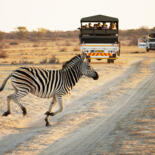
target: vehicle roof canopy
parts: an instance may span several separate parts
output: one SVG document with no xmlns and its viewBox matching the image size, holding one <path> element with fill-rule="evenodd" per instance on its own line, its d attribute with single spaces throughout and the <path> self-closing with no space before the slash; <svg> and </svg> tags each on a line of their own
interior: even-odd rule
<svg viewBox="0 0 155 155">
<path fill-rule="evenodd" d="M 99 15 L 94 15 L 96 16 L 91 16 L 82 18 L 81 21 L 82 22 L 118 22 L 119 21 L 118 18 L 110 17 L 111 16 Z"/>
</svg>

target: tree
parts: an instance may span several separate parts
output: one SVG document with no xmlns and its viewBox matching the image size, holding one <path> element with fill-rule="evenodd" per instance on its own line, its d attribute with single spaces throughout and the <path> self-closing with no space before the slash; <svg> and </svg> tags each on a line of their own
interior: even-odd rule
<svg viewBox="0 0 155 155">
<path fill-rule="evenodd" d="M 38 37 L 41 39 L 43 39 L 45 36 L 48 30 L 44 28 L 38 28 L 38 32 L 37 30 L 38 33 Z"/>
<path fill-rule="evenodd" d="M 4 42 L 5 37 L 5 33 L 1 31 L 0 32 L 0 49 L 4 48 L 5 44 L 5 40 Z"/>
<path fill-rule="evenodd" d="M 19 26 L 19 28 L 18 26 L 16 30 L 16 34 L 18 38 L 19 39 L 26 39 L 28 35 L 28 31 L 26 27 L 24 26 Z"/>
<path fill-rule="evenodd" d="M 4 40 L 5 38 L 5 33 L 1 31 L 0 32 L 0 41 Z"/>
</svg>

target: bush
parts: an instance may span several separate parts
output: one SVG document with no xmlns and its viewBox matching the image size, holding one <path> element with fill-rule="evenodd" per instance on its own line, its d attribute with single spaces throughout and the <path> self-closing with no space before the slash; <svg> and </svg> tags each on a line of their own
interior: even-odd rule
<svg viewBox="0 0 155 155">
<path fill-rule="evenodd" d="M 5 52 L 7 51 L 0 51 L 0 58 L 4 58 L 8 57 L 7 53 Z"/>
<path fill-rule="evenodd" d="M 48 63 L 51 64 L 59 64 L 59 59 L 57 58 L 53 55 L 49 60 Z"/>
<path fill-rule="evenodd" d="M 47 64 L 48 63 L 47 59 L 45 59 L 41 61 L 40 64 Z"/>
<path fill-rule="evenodd" d="M 5 32 L 0 31 L 0 41 L 1 41 L 5 39 Z"/>
<path fill-rule="evenodd" d="M 129 43 L 129 46 L 133 46 L 138 44 L 138 38 L 136 37 L 134 38 L 132 38 Z"/>
<path fill-rule="evenodd" d="M 79 47 L 74 47 L 73 51 L 80 51 Z"/>
<path fill-rule="evenodd" d="M 59 64 L 60 63 L 58 58 L 57 58 L 53 55 L 49 60 L 45 59 L 40 62 L 40 64 Z"/>
<path fill-rule="evenodd" d="M 39 45 L 37 44 L 33 44 L 33 47 L 39 47 Z"/>
<path fill-rule="evenodd" d="M 5 43 L 4 42 L 0 42 L 0 49 L 3 49 L 5 47 Z"/>
<path fill-rule="evenodd" d="M 22 60 L 18 62 L 14 61 L 13 61 L 10 63 L 14 65 L 21 64 L 19 65 L 29 64 L 33 64 L 33 62 L 31 61 Z"/>
<path fill-rule="evenodd" d="M 13 41 L 15 42 L 11 42 L 8 44 L 13 45 L 18 45 L 18 42 Z"/>
<path fill-rule="evenodd" d="M 68 50 L 66 48 L 62 48 L 61 47 L 60 52 L 66 52 Z"/>
<path fill-rule="evenodd" d="M 64 44 L 64 46 L 72 46 L 72 44 L 68 41 L 67 40 Z"/>
<path fill-rule="evenodd" d="M 20 63 L 18 64 L 33 64 L 33 62 L 31 61 L 22 60 L 18 62 Z"/>
</svg>

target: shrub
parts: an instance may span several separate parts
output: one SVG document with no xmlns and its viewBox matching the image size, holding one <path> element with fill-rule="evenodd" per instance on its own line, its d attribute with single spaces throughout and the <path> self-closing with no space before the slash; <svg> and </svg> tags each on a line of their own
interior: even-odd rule
<svg viewBox="0 0 155 155">
<path fill-rule="evenodd" d="M 13 42 L 8 43 L 11 45 L 18 45 L 18 42 L 13 41 Z"/>
<path fill-rule="evenodd" d="M 0 49 L 3 49 L 5 46 L 5 42 L 1 41 L 0 44 Z"/>
<path fill-rule="evenodd" d="M 68 50 L 66 48 L 62 48 L 61 47 L 60 52 L 66 52 Z"/>
<path fill-rule="evenodd" d="M 60 63 L 58 58 L 54 57 L 56 56 L 54 54 L 49 60 L 45 59 L 40 62 L 40 64 L 59 64 Z"/>
<path fill-rule="evenodd" d="M 48 63 L 47 59 L 45 59 L 41 61 L 40 64 L 47 64 Z"/>
<path fill-rule="evenodd" d="M 74 47 L 73 51 L 79 51 L 80 50 L 79 47 Z"/>
<path fill-rule="evenodd" d="M 49 60 L 48 63 L 51 64 L 59 64 L 59 59 L 57 58 L 53 55 Z"/>
<path fill-rule="evenodd" d="M 5 32 L 0 31 L 0 41 L 1 41 L 5 39 L 5 34 L 6 36 Z"/>
<path fill-rule="evenodd" d="M 19 65 L 28 64 L 33 64 L 33 62 L 31 61 L 22 60 L 18 62 L 14 61 L 13 61 L 10 63 L 14 65 L 21 64 Z"/>
<path fill-rule="evenodd" d="M 71 46 L 73 45 L 69 42 L 67 40 L 64 44 L 64 46 Z"/>
<path fill-rule="evenodd" d="M 33 62 L 31 61 L 21 60 L 21 62 L 20 60 L 18 64 L 33 64 Z"/>
<path fill-rule="evenodd" d="M 129 44 L 130 46 L 135 45 L 139 44 L 138 43 L 138 38 L 134 37 L 136 38 L 134 38 L 131 40 L 130 40 Z"/>
<path fill-rule="evenodd" d="M 37 44 L 33 44 L 33 47 L 39 47 L 39 45 Z"/>
<path fill-rule="evenodd" d="M 6 51 L 1 50 L 0 53 L 0 58 L 4 58 L 8 57 L 8 56 L 6 52 Z"/>
</svg>

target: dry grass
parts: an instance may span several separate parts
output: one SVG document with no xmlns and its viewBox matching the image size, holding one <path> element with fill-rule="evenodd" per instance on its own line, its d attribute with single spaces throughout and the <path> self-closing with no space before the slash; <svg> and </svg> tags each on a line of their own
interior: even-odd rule
<svg viewBox="0 0 155 155">
<path fill-rule="evenodd" d="M 5 58 L 5 63 L 3 59 L 0 59 L 0 63 L 14 64 L 19 64 L 25 62 L 23 63 L 30 64 L 34 64 L 47 63 L 52 62 L 53 64 L 53 60 L 50 60 L 53 55 L 58 59 L 57 63 L 62 63 L 66 61 L 75 55 L 76 55 L 82 52 L 80 50 L 79 40 L 77 39 L 58 39 L 60 40 L 50 41 L 38 41 L 38 42 L 15 40 L 11 40 L 5 41 L 5 47 L 3 47 L 3 52 L 0 52 L 0 56 L 1 58 Z M 121 46 L 121 54 L 146 54 L 145 50 L 144 49 L 140 49 L 136 46 Z M 106 60 L 102 60 L 105 61 L 106 63 Z"/>
<path fill-rule="evenodd" d="M 138 46 L 121 46 L 121 53 L 125 54 L 132 53 L 130 54 L 141 53 L 146 53 L 146 50 L 144 49 L 138 48 Z"/>
<path fill-rule="evenodd" d="M 31 41 L 11 41 L 7 40 L 5 44 L 9 46 L 7 46 L 1 50 L 0 54 L 0 58 L 5 58 L 5 62 L 3 59 L 0 59 L 0 63 L 3 64 L 20 64 L 22 63 L 29 64 L 52 63 L 62 63 L 77 54 L 78 51 L 74 52 L 74 48 L 78 43 L 75 42 L 75 39 L 74 41 L 69 39 L 66 40 L 48 41 L 31 42 Z M 53 54 L 56 58 L 56 60 L 53 60 Z M 11 45 L 10 44 L 14 43 L 15 42 L 16 45 Z M 63 53 L 64 51 L 65 53 L 65 54 Z"/>
</svg>

